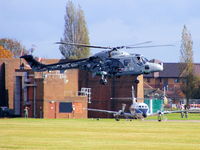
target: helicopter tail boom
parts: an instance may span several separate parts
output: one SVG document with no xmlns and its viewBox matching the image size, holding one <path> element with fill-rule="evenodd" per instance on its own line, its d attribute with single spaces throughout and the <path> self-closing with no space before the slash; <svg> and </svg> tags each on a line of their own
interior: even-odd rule
<svg viewBox="0 0 200 150">
<path fill-rule="evenodd" d="M 32 55 L 23 55 L 25 56 L 21 56 L 20 58 L 24 58 L 26 61 L 34 71 L 40 72 L 41 71 L 46 71 L 45 66 L 45 65 L 41 63 L 34 59 Z"/>
<path fill-rule="evenodd" d="M 52 64 L 43 64 L 34 59 L 32 55 L 23 55 L 25 56 L 21 56 L 20 58 L 24 58 L 30 66 L 31 67 L 33 71 L 40 72 L 54 70 L 58 70 L 63 71 L 69 69 L 73 69 L 78 68 L 82 65 L 79 64 L 83 64 L 88 60 L 86 59 L 77 60 L 66 62 L 60 62 Z"/>
</svg>

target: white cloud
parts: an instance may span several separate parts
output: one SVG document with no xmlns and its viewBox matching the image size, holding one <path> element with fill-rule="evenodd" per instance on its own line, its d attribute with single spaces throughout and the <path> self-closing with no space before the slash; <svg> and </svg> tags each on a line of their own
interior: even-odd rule
<svg viewBox="0 0 200 150">
<path fill-rule="evenodd" d="M 90 27 L 90 38 L 93 44 L 95 42 L 100 43 L 104 43 L 109 44 L 109 43 L 116 46 L 116 44 L 124 44 L 128 42 L 130 42 L 131 39 L 133 43 L 135 38 L 134 35 L 134 31 L 133 27 L 132 27 L 127 24 L 122 21 L 124 20 L 114 19 L 109 19 L 111 20 L 106 20 L 102 22 L 97 22 L 93 24 Z"/>
<path fill-rule="evenodd" d="M 200 14 L 198 13 L 200 8 L 200 1 L 192 0 L 170 0 L 166 1 L 156 0 L 116 0 L 74 0 L 75 4 L 80 4 L 85 14 L 90 36 L 91 44 L 110 46 L 127 45 L 150 40 L 153 40 L 155 44 L 171 44 L 175 43 L 177 47 L 171 48 L 141 50 L 134 50 L 134 52 L 142 53 L 150 58 L 154 58 L 161 59 L 165 61 L 179 61 L 179 53 L 181 34 L 182 29 L 184 24 L 186 24 L 193 37 L 196 62 L 199 62 L 200 54 L 198 50 L 200 47 L 200 32 L 199 28 L 200 24 Z M 59 53 L 58 48 L 51 43 L 59 40 L 63 32 L 66 0 L 61 0 L 57 1 L 53 0 L 22 0 L 14 1 L 9 1 L 1 1 L 0 10 L 0 18 L 1 22 L 0 27 L 0 37 L 12 37 L 24 43 L 28 48 L 31 44 L 35 44 L 40 49 L 36 55 L 43 55 L 47 54 L 49 58 L 57 57 L 56 53 Z"/>
</svg>

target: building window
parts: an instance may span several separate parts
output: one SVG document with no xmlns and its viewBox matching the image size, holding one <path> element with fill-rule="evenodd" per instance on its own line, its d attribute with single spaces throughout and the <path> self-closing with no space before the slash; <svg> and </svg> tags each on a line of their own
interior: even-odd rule
<svg viewBox="0 0 200 150">
<path fill-rule="evenodd" d="M 175 78 L 177 79 L 174 79 L 174 83 L 179 83 L 180 82 L 179 78 Z"/>
<path fill-rule="evenodd" d="M 71 113 L 73 109 L 72 107 L 72 103 L 70 102 L 60 102 L 59 105 L 59 112 L 62 113 Z"/>
<path fill-rule="evenodd" d="M 168 79 L 166 77 L 164 80 L 164 85 L 168 85 Z"/>
</svg>

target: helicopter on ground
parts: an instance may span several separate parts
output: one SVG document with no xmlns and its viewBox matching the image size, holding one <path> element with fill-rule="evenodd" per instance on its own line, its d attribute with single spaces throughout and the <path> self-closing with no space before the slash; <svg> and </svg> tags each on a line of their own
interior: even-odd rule
<svg viewBox="0 0 200 150">
<path fill-rule="evenodd" d="M 133 54 L 120 50 L 123 49 L 140 48 L 151 47 L 170 46 L 172 45 L 162 45 L 146 46 L 142 46 L 138 47 L 138 45 L 143 44 L 150 43 L 150 41 L 146 41 L 148 42 L 139 43 L 132 46 L 125 46 L 111 47 L 95 46 L 83 44 L 74 43 L 58 42 L 55 44 L 62 44 L 80 47 L 98 48 L 102 49 L 106 49 L 106 51 L 103 51 L 99 52 L 88 58 L 87 58 L 65 62 L 61 62 L 52 64 L 43 64 L 34 59 L 32 55 L 26 55 L 19 57 L 25 59 L 32 69 L 33 71 L 40 72 L 46 71 L 59 70 L 63 72 L 68 69 L 74 69 L 76 68 L 87 71 L 92 72 L 93 76 L 100 76 L 100 83 L 104 85 L 107 84 L 107 78 L 110 77 L 118 77 L 126 75 L 133 75 L 148 74 L 154 72 L 158 72 L 163 70 L 163 62 L 157 63 L 150 61 L 140 54 Z M 136 83 L 140 82 L 136 79 Z"/>
<path fill-rule="evenodd" d="M 102 112 L 112 114 L 116 121 L 118 121 L 121 119 L 119 118 L 134 119 L 142 119 L 147 117 L 149 110 L 149 108 L 147 104 L 143 103 L 138 103 L 137 100 L 138 99 L 140 98 L 136 98 L 134 92 L 134 88 L 132 85 L 132 97 L 130 98 L 110 98 L 113 99 L 121 99 L 132 100 L 132 104 L 130 105 L 129 110 L 131 112 L 125 112 L 126 104 L 123 103 L 122 105 L 122 109 L 121 109 L 118 111 L 103 110 L 99 109 L 88 108 L 89 111 L 100 112 Z"/>
<path fill-rule="evenodd" d="M 124 118 L 132 120 L 133 119 L 139 119 L 143 120 L 143 119 L 148 117 L 151 116 L 157 116 L 157 119 L 159 122 L 167 119 L 168 118 L 164 117 L 165 114 L 178 113 L 180 113 L 182 118 L 185 116 L 186 118 L 188 117 L 188 113 L 200 113 L 199 111 L 180 110 L 170 111 L 165 111 L 159 110 L 155 113 L 150 113 L 149 106 L 145 103 L 137 102 L 137 100 L 145 99 L 143 98 L 136 98 L 134 92 L 134 88 L 132 85 L 132 92 L 131 90 L 132 96 L 131 98 L 110 98 L 113 99 L 121 99 L 132 100 L 132 104 L 130 105 L 129 110 L 131 112 L 125 112 L 126 104 L 122 104 L 122 109 L 121 109 L 117 111 L 104 110 L 98 109 L 88 108 L 88 111 L 100 112 L 112 114 L 116 121 L 118 121 L 121 119 L 119 118 Z"/>
</svg>

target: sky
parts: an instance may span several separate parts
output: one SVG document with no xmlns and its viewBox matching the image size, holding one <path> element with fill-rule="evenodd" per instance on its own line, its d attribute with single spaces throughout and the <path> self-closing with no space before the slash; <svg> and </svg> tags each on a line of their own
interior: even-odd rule
<svg viewBox="0 0 200 150">
<path fill-rule="evenodd" d="M 151 45 L 172 44 L 175 46 L 171 47 L 142 48 L 127 50 L 130 53 L 139 53 L 149 59 L 158 59 L 164 62 L 179 62 L 180 55 L 181 37 L 183 26 L 185 25 L 191 34 L 193 42 L 194 62 L 199 63 L 200 59 L 200 1 L 196 0 L 126 0 L 72 0 L 76 6 L 80 6 L 83 9 L 89 32 L 90 44 L 92 45 L 105 46 L 115 46 L 130 45 L 147 41 L 152 41 Z M 61 40 L 59 39 L 63 36 L 64 28 L 64 17 L 67 0 L 0 0 L 0 38 L 11 38 L 19 41 L 28 49 L 34 45 L 35 49 L 33 55 L 40 57 L 51 58 L 60 58 L 62 57 L 59 50 L 59 46 L 53 43 Z M 93 54 L 102 51 L 99 49 L 91 49 Z"/>
</svg>

